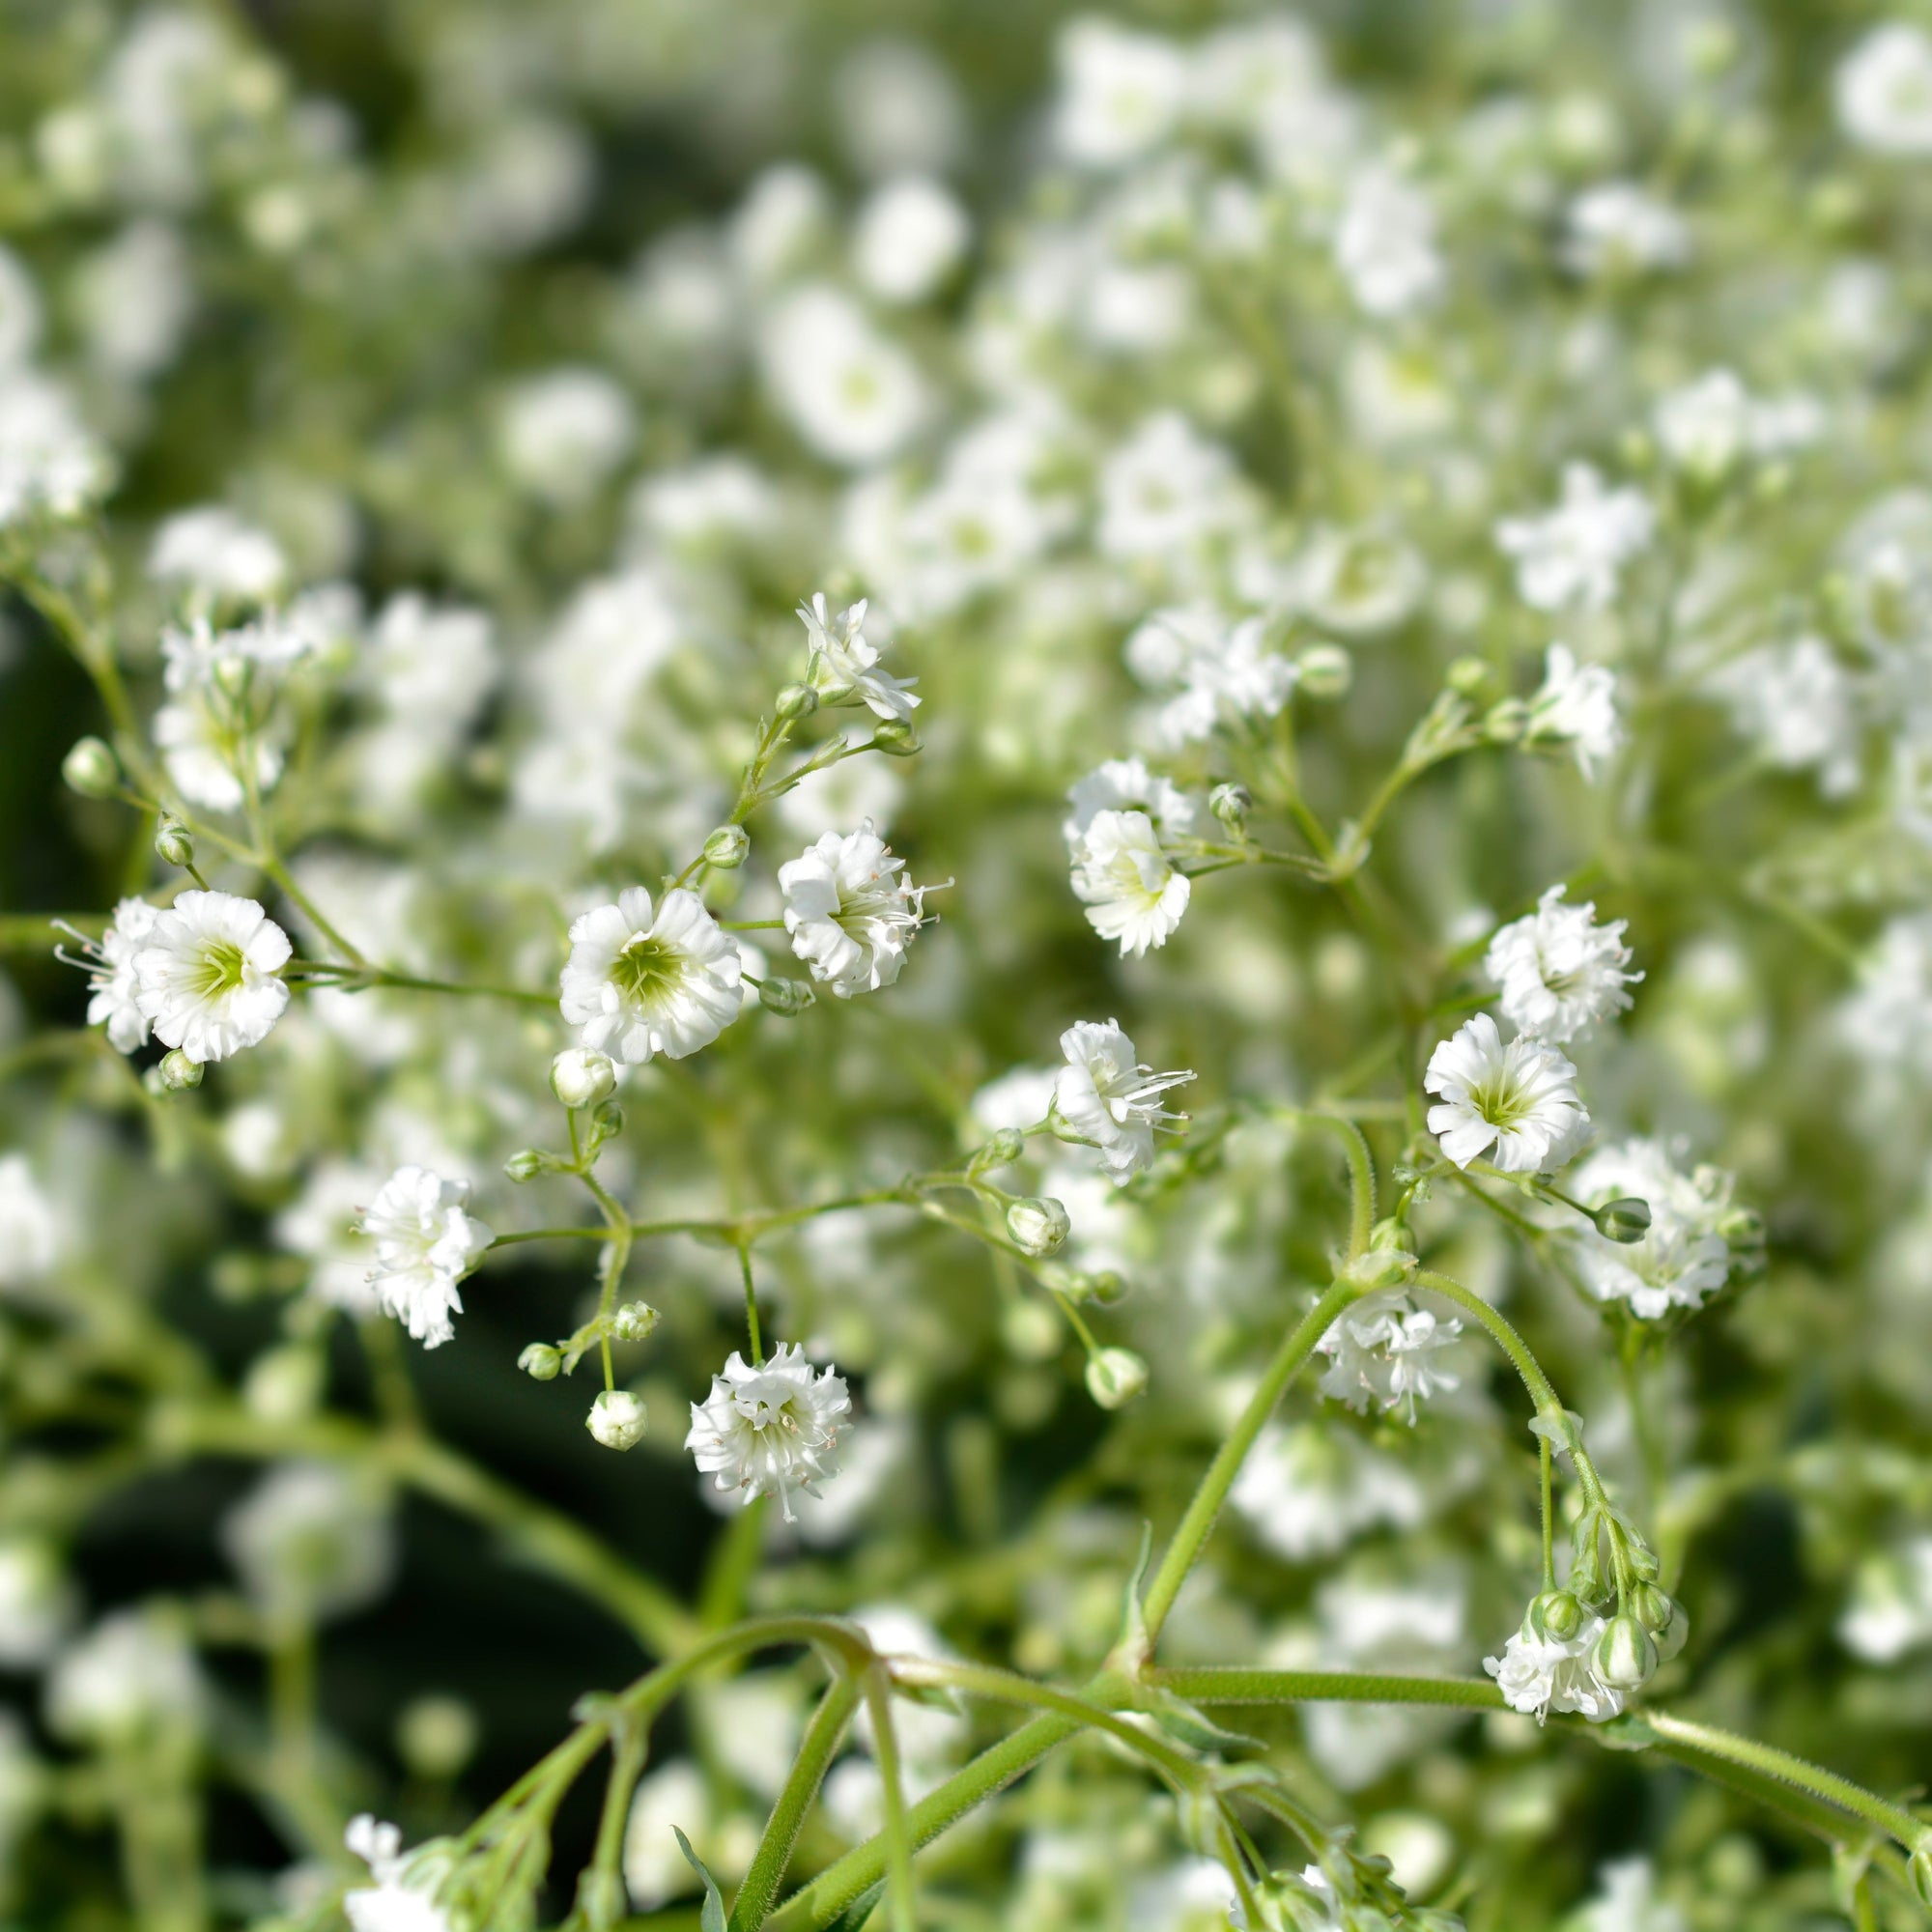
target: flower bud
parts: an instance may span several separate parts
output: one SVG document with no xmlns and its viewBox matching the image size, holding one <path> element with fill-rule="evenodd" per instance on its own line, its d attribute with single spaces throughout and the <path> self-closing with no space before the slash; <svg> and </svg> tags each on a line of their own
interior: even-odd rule
<svg viewBox="0 0 1932 1932">
<path fill-rule="evenodd" d="M 608 1098 L 597 1104 L 591 1122 L 593 1139 L 599 1143 L 617 1137 L 624 1129 L 626 1118 L 622 1106 L 616 1100 Z"/>
<path fill-rule="evenodd" d="M 968 1174 L 976 1177 L 1009 1166 L 1020 1159 L 1024 1151 L 1024 1137 L 1017 1129 L 1002 1128 L 971 1155 L 968 1164 Z"/>
<path fill-rule="evenodd" d="M 816 688 L 802 682 L 793 682 L 785 686 L 779 692 L 776 702 L 777 715 L 781 721 L 796 721 L 809 717 L 818 708 L 819 696 Z"/>
<path fill-rule="evenodd" d="M 1149 1380 L 1149 1366 L 1137 1353 L 1122 1348 L 1105 1348 L 1090 1356 L 1085 1373 L 1086 1385 L 1093 1399 L 1102 1409 L 1113 1410 L 1122 1407 L 1144 1392 Z"/>
<path fill-rule="evenodd" d="M 808 982 L 793 980 L 766 979 L 759 982 L 758 995 L 761 1006 L 775 1014 L 789 1017 L 801 1013 L 814 1003 L 815 995 Z"/>
<path fill-rule="evenodd" d="M 1915 1895 L 1923 1904 L 1932 1908 L 1932 1835 L 1913 1853 L 1909 1866 L 1909 1877 Z"/>
<path fill-rule="evenodd" d="M 1001 1316 L 1000 1326 L 1002 1342 L 1009 1353 L 1023 1361 L 1041 1361 L 1056 1355 L 1063 1346 L 1062 1326 L 1053 1310 L 1037 1299 L 1016 1299 L 1009 1304 Z"/>
<path fill-rule="evenodd" d="M 1528 720 L 1528 707 L 1522 699 L 1507 697 L 1490 709 L 1483 722 L 1484 735 L 1492 743 L 1515 743 L 1521 738 Z"/>
<path fill-rule="evenodd" d="M 643 1437 L 646 1426 L 646 1409 L 642 1400 L 629 1391 L 606 1389 L 596 1397 L 586 1420 L 586 1427 L 602 1446 L 617 1450 L 628 1450 Z"/>
<path fill-rule="evenodd" d="M 749 854 L 751 842 L 748 834 L 740 824 L 719 826 L 705 838 L 701 854 L 706 865 L 716 869 L 734 869 L 742 866 Z"/>
<path fill-rule="evenodd" d="M 542 1153 L 535 1149 L 524 1149 L 512 1153 L 503 1163 L 503 1172 L 510 1180 L 520 1183 L 526 1182 L 545 1171 L 547 1163 Z"/>
<path fill-rule="evenodd" d="M 554 1058 L 550 1072 L 550 1083 L 554 1094 L 559 1103 L 572 1110 L 593 1105 L 609 1096 L 615 1086 L 615 1068 L 610 1058 L 601 1052 L 582 1047 L 573 1047 L 561 1051 Z"/>
<path fill-rule="evenodd" d="M 1053 1254 L 1063 1245 L 1070 1230 L 1070 1219 L 1065 1206 L 1055 1198 L 1036 1197 L 1012 1201 L 1007 1209 L 1006 1223 L 1012 1239 L 1030 1257 L 1039 1258 Z"/>
<path fill-rule="evenodd" d="M 1404 1250 L 1371 1248 L 1347 1263 L 1339 1272 L 1338 1279 L 1365 1292 L 1394 1287 L 1412 1279 L 1417 1266 L 1417 1258 Z"/>
<path fill-rule="evenodd" d="M 1453 660 L 1445 673 L 1445 682 L 1449 688 L 1464 697 L 1478 699 L 1486 696 L 1493 684 L 1494 672 L 1490 664 L 1479 657 L 1464 655 Z"/>
<path fill-rule="evenodd" d="M 155 839 L 155 851 L 164 864 L 184 868 L 193 864 L 194 850 L 192 842 L 181 821 L 164 815 L 158 825 Z"/>
<path fill-rule="evenodd" d="M 531 1343 L 523 1350 L 518 1358 L 517 1366 L 533 1379 L 547 1381 L 555 1378 L 561 1370 L 561 1351 L 550 1344 Z"/>
<path fill-rule="evenodd" d="M 168 1052 L 159 1063 L 156 1070 L 162 1090 L 171 1093 L 177 1093 L 197 1088 L 203 1083 L 205 1067 L 178 1048 Z"/>
<path fill-rule="evenodd" d="M 1630 1609 L 1646 1631 L 1656 1634 L 1667 1629 L 1675 1612 L 1675 1606 L 1668 1595 L 1651 1583 L 1642 1583 L 1633 1591 L 1630 1601 Z"/>
<path fill-rule="evenodd" d="M 1299 690 L 1312 699 L 1319 701 L 1336 701 L 1346 696 L 1352 685 L 1353 660 L 1347 649 L 1333 642 L 1319 641 L 1307 645 L 1295 658 Z"/>
<path fill-rule="evenodd" d="M 1117 1269 L 1100 1269 L 1093 1272 L 1088 1276 L 1091 1297 L 1100 1306 L 1111 1306 L 1124 1299 L 1128 1292 L 1128 1282 Z"/>
<path fill-rule="evenodd" d="M 1592 1661 L 1596 1674 L 1612 1689 L 1628 1691 L 1638 1690 L 1656 1670 L 1657 1649 L 1653 1638 L 1634 1616 L 1624 1612 L 1611 1619 L 1595 1645 Z"/>
<path fill-rule="evenodd" d="M 886 719 L 876 725 L 871 742 L 872 749 L 892 756 L 913 756 L 923 749 L 923 741 L 910 722 L 902 719 Z"/>
<path fill-rule="evenodd" d="M 1611 1241 L 1628 1244 L 1642 1240 L 1650 1229 L 1653 1214 L 1649 1204 L 1639 1197 L 1628 1196 L 1615 1199 L 1596 1210 L 1591 1217 L 1598 1232 Z"/>
<path fill-rule="evenodd" d="M 1212 814 L 1235 838 L 1243 837 L 1248 814 L 1253 805 L 1252 795 L 1246 786 L 1232 782 L 1216 784 L 1210 794 L 1209 808 Z"/>
<path fill-rule="evenodd" d="M 67 753 L 62 766 L 63 779 L 72 790 L 86 797 L 100 798 L 112 795 L 121 781 L 119 763 L 110 748 L 99 737 L 91 735 L 80 738 Z"/>
<path fill-rule="evenodd" d="M 1582 1624 L 1583 1610 L 1576 1596 L 1567 1590 L 1555 1590 L 1541 1594 L 1530 1605 L 1527 1620 L 1534 1634 L 1565 1641 L 1575 1636 Z"/>
<path fill-rule="evenodd" d="M 641 1340 L 649 1336 L 658 1324 L 660 1319 L 658 1311 L 640 1299 L 621 1305 L 613 1313 L 611 1323 L 611 1333 L 613 1339 L 626 1342 Z"/>
</svg>

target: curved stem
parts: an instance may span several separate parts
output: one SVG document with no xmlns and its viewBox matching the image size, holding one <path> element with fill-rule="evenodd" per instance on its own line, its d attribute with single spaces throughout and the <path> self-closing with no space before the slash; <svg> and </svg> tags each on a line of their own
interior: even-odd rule
<svg viewBox="0 0 1932 1932">
<path fill-rule="evenodd" d="M 828 1688 L 806 1731 L 731 1910 L 726 1932 L 756 1932 L 770 1913 L 802 1829 L 827 1771 L 845 1735 L 860 1694 L 856 1682 L 841 1675 Z"/>
</svg>

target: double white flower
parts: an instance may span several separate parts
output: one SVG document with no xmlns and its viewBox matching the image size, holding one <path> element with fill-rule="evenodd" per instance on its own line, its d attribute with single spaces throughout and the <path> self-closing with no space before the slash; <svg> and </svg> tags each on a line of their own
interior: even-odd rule
<svg viewBox="0 0 1932 1932">
<path fill-rule="evenodd" d="M 1601 1722 L 1617 1716 L 1623 1708 L 1623 1694 L 1599 1676 L 1594 1660 L 1607 1622 L 1602 1616 L 1584 1616 L 1576 1633 L 1566 1639 L 1533 1630 L 1528 1620 L 1507 1639 L 1501 1658 L 1485 1658 L 1484 1668 L 1495 1681 L 1513 1710 L 1544 1719 L 1549 1712 L 1581 1714 L 1590 1721 Z"/>
<path fill-rule="evenodd" d="M 1415 1305 L 1398 1289 L 1367 1295 L 1338 1317 L 1317 1347 L 1331 1361 L 1320 1383 L 1321 1392 L 1364 1414 L 1374 1406 L 1385 1411 L 1403 1409 L 1413 1424 L 1417 1401 L 1458 1385 L 1459 1376 L 1435 1360 L 1438 1351 L 1455 1342 L 1463 1324 L 1455 1318 L 1439 1318 L 1430 1309 Z"/>
<path fill-rule="evenodd" d="M 632 1064 L 647 1063 L 655 1054 L 680 1059 L 714 1041 L 741 1008 L 742 954 L 692 892 L 669 889 L 656 907 L 644 887 L 627 888 L 615 902 L 582 915 L 569 928 L 572 951 L 560 976 L 560 1008 L 565 1021 L 581 1028 L 581 1042 Z"/>
<path fill-rule="evenodd" d="M 701 1472 L 712 1476 L 719 1492 L 738 1492 L 747 1504 L 765 1492 L 778 1494 L 786 1521 L 796 1520 L 791 1499 L 794 1489 L 817 1496 L 819 1483 L 836 1473 L 836 1448 L 851 1405 L 846 1384 L 832 1367 L 816 1374 L 798 1345 L 781 1345 L 763 1365 L 751 1365 L 733 1350 L 703 1404 L 693 1404 L 687 1443 Z"/>
<path fill-rule="evenodd" d="M 1576 1068 L 1560 1052 L 1533 1035 L 1520 1035 L 1505 1046 L 1492 1017 L 1479 1013 L 1433 1052 L 1423 1084 L 1442 1101 L 1429 1110 L 1426 1122 L 1455 1165 L 1465 1168 L 1488 1149 L 1494 1168 L 1510 1173 L 1544 1173 L 1557 1169 L 1578 1150 L 1590 1121 L 1575 1087 Z"/>
<path fill-rule="evenodd" d="M 446 1179 L 420 1167 L 405 1166 L 392 1176 L 359 1218 L 361 1229 L 376 1244 L 376 1265 L 368 1276 L 384 1312 L 404 1321 L 411 1335 L 432 1350 L 454 1337 L 450 1315 L 464 1308 L 457 1285 L 475 1265 L 494 1238 L 491 1230 L 465 1211 L 469 1182 Z"/>
<path fill-rule="evenodd" d="M 1492 937 L 1485 960 L 1485 973 L 1500 987 L 1503 1014 L 1520 1031 L 1561 1044 L 1587 1031 L 1596 1022 L 1630 1009 L 1633 997 L 1624 989 L 1643 977 L 1626 970 L 1633 954 L 1623 943 L 1625 921 L 1597 924 L 1594 904 L 1563 905 L 1566 887 L 1558 883 L 1543 893 L 1534 913 L 1502 926 Z"/>
<path fill-rule="evenodd" d="M 1067 1064 L 1059 1074 L 1054 1090 L 1053 1114 L 1067 1135 L 1098 1149 L 1103 1169 L 1120 1185 L 1151 1164 L 1155 1130 L 1185 1119 L 1162 1106 L 1163 1094 L 1196 1077 L 1190 1070 L 1156 1073 L 1138 1062 L 1134 1043 L 1113 1019 L 1106 1023 L 1078 1022 L 1064 1033 L 1060 1042 Z"/>
<path fill-rule="evenodd" d="M 1072 852 L 1072 887 L 1086 906 L 1088 921 L 1102 938 L 1119 940 L 1122 953 L 1143 954 L 1149 948 L 1162 946 L 1179 923 L 1190 898 L 1191 881 L 1173 867 L 1147 811 L 1099 810 L 1092 818 Z"/>
<path fill-rule="evenodd" d="M 902 875 L 904 862 L 894 857 L 868 819 L 852 835 L 825 834 L 798 859 L 780 867 L 778 877 L 785 900 L 784 923 L 796 954 L 840 999 L 895 982 L 911 941 L 924 920 L 923 895 L 931 887 L 916 887 Z"/>
</svg>

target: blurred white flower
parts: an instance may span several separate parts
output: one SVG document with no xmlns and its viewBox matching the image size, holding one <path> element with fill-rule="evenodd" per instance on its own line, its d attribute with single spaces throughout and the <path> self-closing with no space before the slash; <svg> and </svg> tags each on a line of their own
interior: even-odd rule
<svg viewBox="0 0 1932 1932">
<path fill-rule="evenodd" d="M 1624 741 L 1624 728 L 1616 707 L 1616 675 L 1607 666 L 1580 664 L 1567 645 L 1557 641 L 1548 647 L 1544 681 L 1528 701 L 1522 742 L 1533 748 L 1569 744 L 1574 750 L 1579 771 L 1586 781 L 1593 781 L 1599 767 L 1612 757 Z"/>
<path fill-rule="evenodd" d="M 1077 847 L 1101 811 L 1135 811 L 1145 813 L 1163 841 L 1195 836 L 1203 818 L 1203 801 L 1196 795 L 1185 792 L 1166 776 L 1151 772 L 1139 755 L 1105 762 L 1074 783 L 1067 794 L 1070 810 L 1061 828 L 1069 847 Z"/>
<path fill-rule="evenodd" d="M 1294 664 L 1269 645 L 1270 621 L 1261 613 L 1234 623 L 1212 607 L 1191 607 L 1156 611 L 1130 636 L 1124 648 L 1126 664 L 1140 681 L 1158 692 L 1172 692 L 1157 714 L 1156 730 L 1161 742 L 1174 747 L 1208 739 L 1218 725 L 1236 724 L 1247 718 L 1278 716 L 1298 680 Z"/>
<path fill-rule="evenodd" d="M 1854 1578 L 1850 1599 L 1837 1625 L 1837 1635 L 1848 1650 L 1864 1662 L 1882 1666 L 1891 1664 L 1912 1651 L 1932 1642 L 1932 1535 L 1918 1535 L 1891 1548 L 1871 1551 L 1861 1559 Z"/>
<path fill-rule="evenodd" d="M 1054 128 L 1060 148 L 1072 160 L 1095 168 L 1112 168 L 1138 158 L 1163 143 L 1178 125 L 1185 104 L 1190 77 L 1185 54 L 1172 40 L 1132 30 L 1096 15 L 1080 16 L 1061 30 L 1057 50 L 1061 89 Z"/>
<path fill-rule="evenodd" d="M 1690 258 L 1690 234 L 1679 213 L 1632 181 L 1609 181 L 1580 192 L 1569 208 L 1561 253 L 1565 265 L 1580 275 L 1625 274 L 1680 268 Z"/>
<path fill-rule="evenodd" d="M 1431 301 L 1442 289 L 1446 270 L 1435 244 L 1435 217 L 1429 198 L 1420 188 L 1386 167 L 1365 168 L 1351 184 L 1335 236 L 1335 262 L 1360 309 L 1378 319 L 1391 319 L 1410 313 Z"/>
<path fill-rule="evenodd" d="M 54 1656 L 78 1611 L 77 1594 L 54 1547 L 37 1537 L 12 1534 L 0 1538 L 0 1667 L 15 1673 L 40 1669 Z M 0 1255 L 5 1253 L 5 1208 L 0 1208 Z"/>
<path fill-rule="evenodd" d="M 48 1678 L 44 1713 L 49 1729 L 68 1743 L 110 1749 L 167 1733 L 192 1733 L 200 1727 L 206 1705 L 206 1686 L 193 1650 L 177 1623 L 160 1611 L 134 1608 L 112 1611 L 59 1657 Z"/>
<path fill-rule="evenodd" d="M 86 428 L 67 389 L 34 372 L 0 369 L 0 532 L 37 516 L 74 518 L 106 490 L 114 472 L 105 446 Z"/>
<path fill-rule="evenodd" d="M 264 1616 L 280 1628 L 299 1627 L 349 1614 L 379 1599 L 388 1587 L 395 1568 L 394 1525 L 387 1499 L 379 1485 L 335 1464 L 295 1462 L 270 1469 L 221 1522 L 221 1545 Z"/>
<path fill-rule="evenodd" d="M 1820 790 L 1829 798 L 1844 798 L 1858 788 L 1862 734 L 1857 710 L 1855 682 L 1828 642 L 1813 634 L 1784 643 L 1764 646 L 1727 664 L 1710 678 L 1710 688 L 1727 703 L 1740 728 L 1755 742 L 1766 761 L 1782 770 L 1815 770 Z"/>
<path fill-rule="evenodd" d="M 1571 463 L 1564 468 L 1561 503 L 1541 517 L 1506 518 L 1495 526 L 1498 548 L 1516 560 L 1518 594 L 1534 609 L 1550 611 L 1572 609 L 1595 612 L 1607 609 L 1616 595 L 1622 567 L 1649 546 L 1657 518 L 1649 499 L 1634 488 L 1608 489 L 1596 469 L 1586 463 Z"/>
<path fill-rule="evenodd" d="M 1648 1858 L 1637 1856 L 1606 1862 L 1598 1872 L 1600 1893 L 1583 1907 L 1578 1932 L 1689 1932 L 1689 1921 L 1678 1908 L 1657 1897 L 1655 1871 Z"/>
<path fill-rule="evenodd" d="M 872 192 L 858 214 L 853 242 L 854 270 L 863 285 L 881 301 L 908 304 L 923 301 L 937 291 L 963 257 L 971 238 L 971 223 L 962 206 L 948 189 L 928 177 L 909 175 L 886 183 Z"/>
<path fill-rule="evenodd" d="M 1422 1485 L 1404 1463 L 1350 1433 L 1313 1420 L 1292 1425 L 1268 1424 L 1244 1461 L 1229 1498 L 1263 1546 L 1289 1562 L 1299 1563 L 1333 1555 L 1357 1537 L 1377 1527 L 1415 1528 L 1424 1520 L 1428 1508 Z"/>
<path fill-rule="evenodd" d="M 498 451 L 508 475 L 534 496 L 558 506 L 576 505 L 590 497 L 609 481 L 632 451 L 637 436 L 636 411 L 626 391 L 610 376 L 590 367 L 564 367 L 534 375 L 516 385 L 503 400 L 497 429 Z"/>
<path fill-rule="evenodd" d="M 259 604 L 278 596 L 287 585 L 290 566 L 279 545 L 269 534 L 224 506 L 212 505 L 176 513 L 158 526 L 147 558 L 147 574 L 156 582 L 181 590 L 198 605 Z"/>
<path fill-rule="evenodd" d="M 850 298 L 828 286 L 810 286 L 787 296 L 765 322 L 759 348 L 766 385 L 779 408 L 812 452 L 835 464 L 855 469 L 878 463 L 899 452 L 925 421 L 929 407 L 924 381 L 910 355 L 878 330 Z"/>
<path fill-rule="evenodd" d="M 401 1832 L 395 1825 L 378 1822 L 371 1814 L 359 1814 L 351 1821 L 344 1835 L 347 1848 L 368 1865 L 375 1886 L 350 1889 L 343 1897 L 343 1908 L 353 1932 L 451 1932 L 450 1921 L 432 1896 L 436 1869 L 417 1869 L 414 1861 L 402 1853 Z"/>
<path fill-rule="evenodd" d="M 1932 156 L 1932 38 L 1920 26 L 1905 21 L 1889 21 L 1871 28 L 1842 60 L 1833 79 L 1839 127 L 1853 143 L 1888 156 L 1917 158 Z"/>
</svg>

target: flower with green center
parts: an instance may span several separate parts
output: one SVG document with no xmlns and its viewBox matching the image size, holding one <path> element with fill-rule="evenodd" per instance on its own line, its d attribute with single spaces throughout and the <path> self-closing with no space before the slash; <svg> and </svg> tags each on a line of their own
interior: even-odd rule
<svg viewBox="0 0 1932 1932">
<path fill-rule="evenodd" d="M 189 890 L 157 917 L 132 962 L 138 1010 L 157 1038 L 198 1064 L 223 1059 L 263 1039 L 288 1006 L 289 988 L 277 975 L 293 951 L 287 935 L 256 901 L 218 892 Z"/>
<path fill-rule="evenodd" d="M 1503 1172 L 1550 1172 L 1575 1155 L 1590 1122 L 1575 1088 L 1576 1067 L 1558 1051 L 1534 1036 L 1520 1036 L 1504 1046 L 1492 1017 L 1478 1013 L 1432 1054 L 1423 1084 L 1443 1102 L 1430 1109 L 1427 1122 L 1450 1159 L 1463 1169 L 1488 1149 L 1494 1166 Z"/>
<path fill-rule="evenodd" d="M 658 1054 L 677 1060 L 713 1041 L 739 1010 L 742 960 L 737 948 L 692 893 L 678 888 L 666 893 L 656 908 L 647 890 L 633 886 L 615 902 L 583 915 L 570 928 L 572 952 L 561 973 L 560 1005 L 564 1019 L 581 1028 L 582 1044 L 637 1065 Z"/>
</svg>

